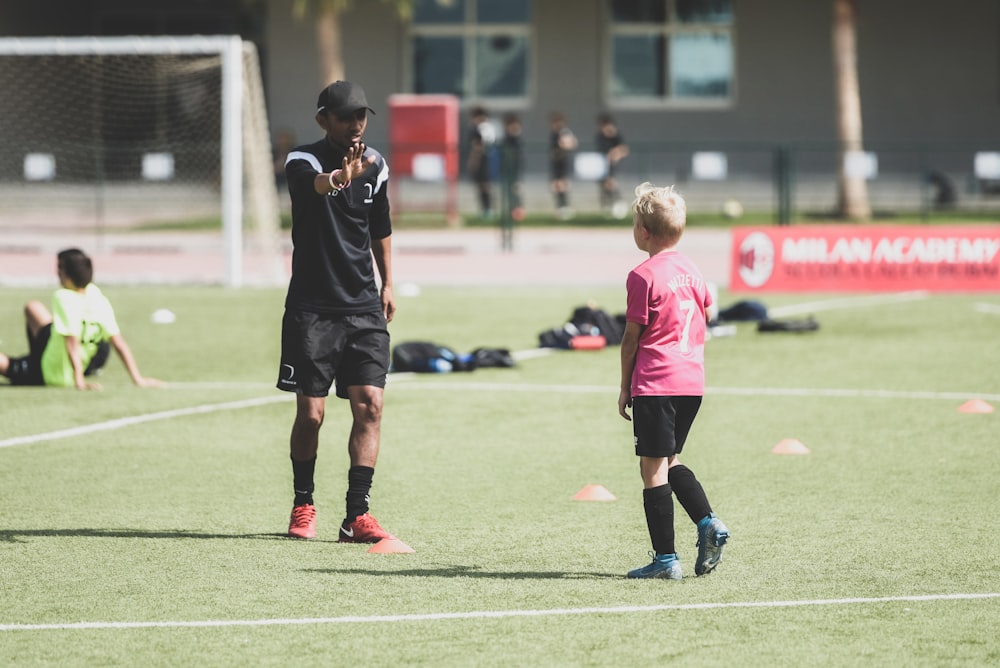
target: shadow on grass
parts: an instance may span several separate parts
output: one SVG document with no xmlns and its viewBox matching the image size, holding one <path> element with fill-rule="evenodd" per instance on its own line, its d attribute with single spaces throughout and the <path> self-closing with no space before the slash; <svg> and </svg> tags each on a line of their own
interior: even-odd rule
<svg viewBox="0 0 1000 668">
<path fill-rule="evenodd" d="M 211 539 L 298 540 L 290 537 L 285 533 L 231 534 L 207 533 L 184 530 L 151 530 L 129 529 L 97 529 L 79 528 L 77 529 L 39 529 L 35 530 L 17 529 L 0 529 L 0 543 L 21 543 L 24 539 L 36 537 L 107 538 L 182 539 Z"/>
<path fill-rule="evenodd" d="M 452 565 L 444 565 L 435 568 L 404 569 L 379 571 L 367 569 L 348 568 L 302 569 L 306 573 L 341 575 L 367 575 L 386 576 L 458 578 L 484 578 L 506 580 L 528 580 L 539 579 L 566 580 L 621 579 L 625 575 L 608 573 L 560 571 L 556 572 L 538 571 L 496 571 L 482 570 L 476 566 Z"/>
<path fill-rule="evenodd" d="M 12 529 L 0 530 L 0 543 L 22 543 L 31 538 L 110 538 L 133 539 L 199 539 L 278 540 L 298 542 L 296 538 L 291 538 L 285 533 L 232 534 L 210 533 L 185 530 L 155 530 L 78 528 L 74 529 Z M 597 572 L 549 572 L 545 571 L 529 572 L 487 571 L 476 566 L 448 565 L 431 568 L 388 570 L 381 571 L 368 569 L 350 568 L 302 569 L 307 573 L 342 575 L 360 575 L 455 578 L 459 577 L 522 580 L 542 579 L 563 580 L 618 579 L 623 575 Z M 309 543 L 322 543 L 341 544 L 335 540 L 311 539 Z"/>
</svg>

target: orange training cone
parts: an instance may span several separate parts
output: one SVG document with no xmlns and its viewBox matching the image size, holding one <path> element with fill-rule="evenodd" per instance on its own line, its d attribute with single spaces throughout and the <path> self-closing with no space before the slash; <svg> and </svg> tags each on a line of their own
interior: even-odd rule
<svg viewBox="0 0 1000 668">
<path fill-rule="evenodd" d="M 988 403 L 980 399 L 974 399 L 966 402 L 959 407 L 957 411 L 964 413 L 990 413 L 994 412 L 994 407 Z"/>
<path fill-rule="evenodd" d="M 391 554 L 389 553 L 413 553 L 416 551 L 401 540 L 394 538 L 384 538 L 372 546 L 367 553 Z"/>
<path fill-rule="evenodd" d="M 799 455 L 809 454 L 810 450 L 802 443 L 796 439 L 783 439 L 771 449 L 771 453 L 776 454 Z"/>
<path fill-rule="evenodd" d="M 613 501 L 617 499 L 612 493 L 603 486 L 598 484 L 590 484 L 581 489 L 579 492 L 572 497 L 573 500 L 584 501 Z"/>
<path fill-rule="evenodd" d="M 569 344 L 570 348 L 574 350 L 599 350 L 605 348 L 607 344 L 606 338 L 602 335 L 578 335 L 571 338 Z"/>
</svg>

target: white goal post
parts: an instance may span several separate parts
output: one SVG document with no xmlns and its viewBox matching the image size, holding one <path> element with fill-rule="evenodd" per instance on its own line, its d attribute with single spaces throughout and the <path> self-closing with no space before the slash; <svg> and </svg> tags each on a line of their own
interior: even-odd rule
<svg viewBox="0 0 1000 668">
<path fill-rule="evenodd" d="M 154 37 L 31 38 L 0 38 L 0 187 L 5 198 L 27 222 L 36 217 L 38 228 L 71 218 L 94 220 L 101 233 L 202 219 L 221 219 L 225 286 L 240 287 L 244 282 L 244 247 L 252 244 L 266 267 L 256 281 L 273 284 L 284 279 L 280 234 L 280 212 L 271 154 L 271 142 L 256 47 L 238 36 L 188 36 Z M 245 212 L 255 238 L 243 239 Z"/>
</svg>

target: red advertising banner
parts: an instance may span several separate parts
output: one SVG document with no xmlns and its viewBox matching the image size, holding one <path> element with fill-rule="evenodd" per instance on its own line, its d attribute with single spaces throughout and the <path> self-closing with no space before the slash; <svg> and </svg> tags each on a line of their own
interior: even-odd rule
<svg viewBox="0 0 1000 668">
<path fill-rule="evenodd" d="M 975 292 L 1000 290 L 1000 225 L 976 226 L 825 226 L 733 227 L 730 289 L 736 291 L 899 291 L 914 290 Z"/>
</svg>

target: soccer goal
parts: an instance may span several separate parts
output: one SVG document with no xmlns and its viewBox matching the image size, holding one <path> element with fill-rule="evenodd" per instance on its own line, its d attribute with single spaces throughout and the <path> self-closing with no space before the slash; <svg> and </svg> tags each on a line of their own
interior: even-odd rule
<svg viewBox="0 0 1000 668">
<path fill-rule="evenodd" d="M 177 267 L 200 253 L 216 254 L 220 283 L 237 288 L 247 281 L 270 284 L 283 280 L 279 205 L 271 153 L 271 143 L 256 47 L 237 36 L 157 37 L 0 38 L 0 196 L 0 231 L 9 244 L 18 239 L 28 248 L 39 239 L 55 239 L 63 245 L 80 240 L 93 249 L 126 253 L 130 247 L 177 255 Z"/>
</svg>

